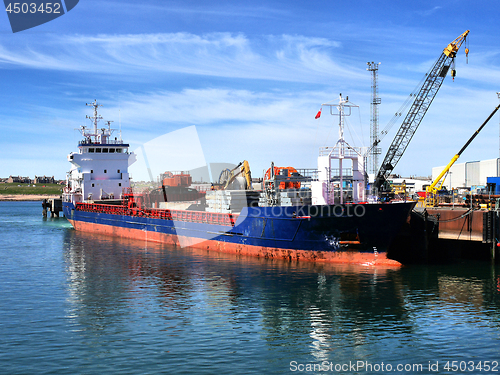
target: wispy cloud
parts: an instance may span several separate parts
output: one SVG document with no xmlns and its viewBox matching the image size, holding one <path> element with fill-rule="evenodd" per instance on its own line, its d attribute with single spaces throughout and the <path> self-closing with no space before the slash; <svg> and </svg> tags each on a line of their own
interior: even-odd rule
<svg viewBox="0 0 500 375">
<path fill-rule="evenodd" d="M 121 110 L 122 126 L 125 138 L 131 141 L 134 148 L 153 138 L 195 124 L 208 162 L 229 162 L 236 163 L 242 160 L 249 160 L 258 173 L 273 160 L 279 163 L 290 163 L 298 167 L 315 167 L 317 153 L 317 147 L 335 143 L 337 132 L 336 124 L 339 118 L 330 116 L 326 112 L 319 120 L 313 119 L 321 103 L 332 100 L 336 102 L 338 93 L 306 91 L 294 92 L 290 91 L 254 92 L 246 90 L 210 89 L 185 89 L 179 92 L 165 91 L 138 95 L 131 93 L 115 106 L 105 108 L 105 113 L 115 119 Z M 360 128 L 360 114 L 355 110 L 352 119 L 358 135 L 364 134 Z M 366 121 L 363 125 L 365 137 L 369 134 Z M 349 140 L 350 143 L 361 146 L 359 139 Z"/>
<path fill-rule="evenodd" d="M 302 36 L 270 36 L 250 41 L 244 34 L 222 33 L 213 33 L 202 35 L 187 33 L 160 34 L 99 35 L 95 36 L 78 35 L 59 37 L 54 37 L 20 45 L 20 41 L 4 40 L 0 42 L 0 66 L 7 68 L 12 66 L 66 71 L 104 73 L 114 75 L 123 75 L 152 74 L 152 72 L 175 73 L 235 78 L 245 78 L 301 82 L 318 81 L 328 72 L 335 72 L 340 75 L 354 77 L 358 74 L 351 69 L 342 68 L 335 61 L 332 51 L 341 47 L 340 43 L 322 38 L 309 38 Z"/>
<path fill-rule="evenodd" d="M 299 31 L 275 29 L 276 34 L 251 34 L 237 31 L 204 33 L 188 32 L 163 33 L 67 35 L 44 34 L 0 35 L 0 69 L 21 71 L 23 78 L 44 88 L 32 96 L 33 83 L 27 88 L 17 82 L 9 87 L 12 97 L 17 98 L 18 90 L 27 92 L 19 99 L 41 108 L 32 111 L 43 118 L 30 116 L 11 117 L 11 103 L 4 102 L 3 128 L 7 134 L 19 135 L 3 141 L 3 156 L 36 161 L 56 134 L 58 138 L 57 165 L 51 169 L 64 172 L 67 168 L 65 155 L 74 148 L 78 135 L 73 138 L 72 129 L 85 122 L 85 102 L 96 98 L 106 104 L 101 111 L 106 120 L 114 120 L 115 128 L 121 116 L 124 138 L 135 147 L 156 137 L 195 124 L 208 162 L 235 162 L 248 159 L 257 172 L 272 161 L 300 167 L 315 167 L 318 146 L 328 144 L 336 138 L 335 118 L 323 116 L 315 122 L 314 117 L 321 103 L 334 100 L 341 91 L 359 105 L 366 139 L 369 132 L 370 75 L 365 69 L 367 60 L 382 61 L 379 77 L 380 91 L 380 128 L 384 126 L 449 42 L 458 35 L 456 30 L 395 27 L 388 22 L 377 29 L 356 23 L 347 33 L 345 24 L 338 23 L 336 32 L 314 33 L 303 36 Z M 500 75 L 500 68 L 497 63 L 498 50 L 492 42 L 479 44 L 479 37 L 469 58 L 469 66 L 464 66 L 463 49 L 457 63 L 458 76 L 454 83 L 447 79 L 398 167 L 404 173 L 414 173 L 415 168 L 429 170 L 440 156 L 446 162 L 455 150 L 455 142 L 449 151 L 441 140 L 459 133 L 462 126 L 466 129 L 464 137 L 468 137 L 470 125 L 479 122 L 471 115 L 490 111 L 489 98 Z M 158 1 L 144 5 L 159 7 L 151 10 L 177 12 Z M 3 174 L 31 173 L 10 171 L 10 161 L 3 160 Z M 16 151 L 11 139 L 21 137 L 25 146 Z M 397 123 L 383 145 L 385 150 L 399 125 Z M 206 8 L 193 11 L 210 13 L 224 10 Z M 486 141 L 494 144 L 499 136 L 492 134 Z M 422 150 L 432 150 L 432 158 L 422 156 Z M 63 73 L 65 80 L 47 79 Z M 226 10 L 237 15 L 243 8 Z M 336 35 L 335 40 L 319 35 Z M 133 13 L 133 5 L 123 8 Z M 271 13 L 268 17 L 280 17 L 279 13 Z M 26 171 L 31 168 L 31 163 L 25 162 Z M 44 125 L 32 130 L 34 123 Z M 486 146 L 476 154 L 489 151 Z M 105 2 L 108 7 L 118 5 Z M 358 122 L 356 112 L 352 120 Z M 438 12 L 439 6 L 429 11 Z"/>
<path fill-rule="evenodd" d="M 220 5 L 212 2 L 208 3 L 189 4 L 184 2 L 167 2 L 163 0 L 142 2 L 132 1 L 98 1 L 89 1 L 89 4 L 93 4 L 100 7 L 101 11 L 105 12 L 110 11 L 129 14 L 133 15 L 144 14 L 151 16 L 151 14 L 173 14 L 178 17 L 206 16 L 217 17 L 233 17 L 266 19 L 280 17 L 290 16 L 290 12 L 285 7 L 275 7 L 252 3 L 247 5 L 243 4 L 221 3 Z"/>
<path fill-rule="evenodd" d="M 338 93 L 311 91 L 276 90 L 269 92 L 215 88 L 200 89 L 184 89 L 177 91 L 157 91 L 141 94 L 121 92 L 119 97 L 99 101 L 103 106 L 99 111 L 105 120 L 114 120 L 113 127 L 123 129 L 123 139 L 131 144 L 131 149 L 136 149 L 158 137 L 172 141 L 168 134 L 195 125 L 206 161 L 235 163 L 248 159 L 257 177 L 273 160 L 280 165 L 289 164 L 299 168 L 316 166 L 317 147 L 336 142 L 338 119 L 325 113 L 318 121 L 313 118 L 322 102 L 336 101 Z M 22 146 L 10 143 L 4 146 L 4 153 L 16 158 L 35 159 L 44 152 L 45 145 L 37 141 L 45 132 L 56 138 L 58 146 L 52 156 L 57 159 L 57 168 L 52 165 L 53 170 L 60 171 L 59 177 L 68 169 L 66 154 L 74 150 L 79 137 L 78 132 L 73 129 L 88 122 L 84 116 L 90 113 L 83 100 L 74 112 L 62 110 L 57 116 L 58 123 L 48 123 L 46 119 L 53 112 L 58 112 L 58 108 L 44 109 L 44 118 L 39 122 L 45 125 L 38 129 L 33 140 L 28 137 L 30 130 L 20 119 L 13 122 L 13 128 L 26 128 Z M 360 116 L 356 112 L 352 119 L 358 127 Z M 10 163 L 4 163 L 3 169 L 10 173 Z M 360 147 L 358 140 L 349 142 Z M 356 101 L 360 104 L 361 98 L 356 96 Z M 164 147 L 168 147 L 168 142 L 163 142 Z M 369 132 L 365 126 L 365 136 Z"/>
<path fill-rule="evenodd" d="M 418 14 L 425 17 L 430 16 L 437 12 L 438 11 L 443 7 L 440 6 L 435 6 L 431 9 L 430 9 L 422 11 L 418 11 L 417 14 Z"/>
</svg>

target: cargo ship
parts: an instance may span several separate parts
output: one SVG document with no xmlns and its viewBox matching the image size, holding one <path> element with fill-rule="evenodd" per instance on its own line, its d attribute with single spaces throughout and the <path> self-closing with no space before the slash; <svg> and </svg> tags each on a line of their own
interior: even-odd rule
<svg viewBox="0 0 500 375">
<path fill-rule="evenodd" d="M 80 130 L 83 138 L 78 145 L 78 151 L 67 155 L 71 165 L 63 195 L 63 209 L 65 216 L 76 230 L 159 242 L 181 247 L 193 247 L 207 250 L 285 260 L 363 264 L 369 266 L 400 266 L 400 262 L 387 258 L 387 250 L 416 203 L 407 201 L 391 202 L 370 201 L 367 196 L 363 149 L 350 146 L 343 137 L 343 119 L 350 107 L 349 101 L 341 96 L 338 105 L 331 105 L 331 111 L 338 110 L 339 122 L 339 139 L 334 147 L 321 147 L 316 170 L 300 170 L 290 167 L 277 167 L 272 164 L 260 181 L 253 186 L 249 164 L 245 161 L 232 170 L 223 170 L 218 180 L 206 191 L 194 190 L 189 173 L 167 173 L 161 181 L 161 186 L 143 191 L 132 188 L 128 168 L 137 158 L 120 136 L 113 139 L 111 127 L 98 129 L 97 122 L 102 119 L 97 112 L 99 105 L 96 101 L 89 104 L 94 110 L 93 116 L 87 116 L 93 123 L 93 127 L 82 126 Z M 335 160 L 340 165 L 334 169 Z"/>
</svg>

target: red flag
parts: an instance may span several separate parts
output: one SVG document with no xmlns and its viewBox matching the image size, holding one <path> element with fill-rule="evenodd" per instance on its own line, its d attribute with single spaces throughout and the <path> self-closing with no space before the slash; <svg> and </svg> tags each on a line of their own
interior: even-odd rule
<svg viewBox="0 0 500 375">
<path fill-rule="evenodd" d="M 322 109 L 321 107 L 320 109 L 316 115 L 315 118 L 316 119 L 320 118 Z"/>
</svg>

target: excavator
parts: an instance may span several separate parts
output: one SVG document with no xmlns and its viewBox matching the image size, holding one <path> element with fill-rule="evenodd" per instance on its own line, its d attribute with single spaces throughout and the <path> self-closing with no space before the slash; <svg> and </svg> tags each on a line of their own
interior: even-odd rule
<svg viewBox="0 0 500 375">
<path fill-rule="evenodd" d="M 500 105 L 498 105 L 483 123 L 469 139 L 466 143 L 456 155 L 454 155 L 452 159 L 430 186 L 426 187 L 425 207 L 434 207 L 438 206 L 438 202 L 437 195 L 439 190 L 441 190 L 445 180 L 443 178 L 448 172 L 452 166 L 457 160 L 464 151 L 470 144 L 483 128 L 495 114 L 500 107 Z M 442 179 L 442 181 L 438 188 L 437 186 Z"/>
<path fill-rule="evenodd" d="M 239 163 L 235 168 L 231 169 L 225 169 L 220 172 L 218 184 L 221 189 L 225 190 L 231 187 L 232 183 L 236 181 L 238 177 L 242 175 L 244 177 L 246 185 L 244 190 L 252 190 L 251 173 L 250 167 L 248 161 L 244 160 L 245 161 Z"/>
<path fill-rule="evenodd" d="M 467 30 L 448 45 L 443 51 L 435 63 L 425 77 L 424 81 L 417 94 L 406 116 L 386 154 L 375 179 L 374 186 L 377 193 L 381 200 L 390 200 L 393 195 L 390 185 L 387 180 L 405 151 L 429 107 L 441 86 L 442 82 L 451 68 L 451 76 L 454 78 L 456 74 L 454 61 L 459 49 L 466 40 L 469 30 Z M 468 57 L 469 48 L 465 48 L 465 53 Z M 371 147 L 376 147 L 380 140 L 379 140 Z"/>
</svg>

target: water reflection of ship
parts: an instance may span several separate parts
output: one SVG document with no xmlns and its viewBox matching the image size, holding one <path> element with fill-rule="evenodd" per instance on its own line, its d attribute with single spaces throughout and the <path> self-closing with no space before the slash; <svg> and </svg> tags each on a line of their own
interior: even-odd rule
<svg viewBox="0 0 500 375">
<path fill-rule="evenodd" d="M 359 300 L 360 306 L 353 306 L 353 310 L 364 310 L 363 306 L 372 305 L 371 300 L 389 300 L 385 294 L 388 284 L 395 286 L 389 293 L 399 300 L 406 290 L 431 290 L 434 297 L 446 302 L 449 296 L 453 303 L 467 303 L 472 302 L 477 306 L 487 303 L 495 302 L 484 297 L 485 292 L 496 291 L 500 293 L 500 273 L 493 264 L 490 271 L 482 263 L 479 274 L 477 268 L 469 270 L 455 266 L 439 267 L 416 266 L 395 271 L 391 267 L 383 268 L 372 268 L 349 264 L 304 263 L 265 259 L 233 254 L 207 252 L 199 249 L 180 249 L 163 244 L 146 242 L 138 240 L 79 232 L 67 231 L 66 238 L 68 271 L 72 281 L 76 280 L 78 285 L 89 279 L 85 276 L 89 272 L 100 279 L 105 275 L 107 280 L 111 282 L 113 277 L 127 276 L 130 282 L 145 277 L 152 277 L 161 280 L 179 280 L 193 277 L 205 277 L 204 269 L 215 267 L 221 272 L 220 276 L 238 281 L 240 288 L 257 288 L 265 284 L 276 290 L 294 290 L 301 291 L 305 285 L 318 286 L 318 292 L 324 290 L 326 283 L 334 281 L 338 288 L 335 296 L 336 300 L 342 299 L 345 294 Z M 249 284 L 243 276 L 252 274 L 257 272 L 262 274 L 256 282 Z M 181 257 L 187 260 L 186 264 L 179 263 L 175 264 L 169 263 L 167 259 Z M 162 285 L 181 287 L 190 283 L 177 284 L 168 282 Z M 372 312 L 376 314 L 380 305 L 373 304 Z M 304 307 L 312 304 L 304 299 Z M 237 269 L 246 271 L 242 274 L 238 274 Z M 192 262 L 197 267 L 189 267 Z M 179 290 L 173 290 L 174 294 Z"/>
<path fill-rule="evenodd" d="M 100 236 L 83 232 L 67 231 L 65 241 L 67 266 L 70 283 L 70 316 L 95 334 L 95 340 L 111 330 L 127 330 L 132 314 L 138 313 L 164 318 L 164 331 L 182 332 L 185 327 L 200 324 L 199 315 L 202 310 L 204 328 L 215 332 L 220 329 L 242 329 L 241 341 L 254 334 L 264 340 L 269 351 L 282 353 L 283 346 L 299 342 L 316 361 L 331 360 L 333 354 L 343 356 L 336 349 L 349 347 L 349 355 L 364 358 L 369 355 L 369 344 L 379 337 L 391 337 L 399 341 L 419 334 L 424 326 L 445 314 L 465 326 L 472 321 L 497 320 L 500 309 L 500 293 L 496 292 L 499 270 L 495 266 L 470 269 L 450 266 L 443 268 L 420 266 L 398 269 L 377 269 L 348 265 L 297 263 L 188 249 L 178 249 L 161 244 L 116 237 Z"/>
<path fill-rule="evenodd" d="M 288 326 L 290 315 L 300 318 L 307 314 L 317 324 L 320 316 L 324 316 L 328 326 L 346 310 L 352 310 L 351 318 L 373 320 L 369 317 L 381 315 L 389 307 L 385 305 L 398 306 L 393 319 L 404 319 L 400 294 L 387 290 L 397 283 L 396 273 L 389 268 L 373 268 L 349 265 L 289 262 L 191 249 L 177 249 L 166 245 L 116 237 L 102 236 L 80 232 L 68 231 L 66 256 L 71 282 L 71 293 L 74 301 L 92 307 L 97 302 L 93 299 L 99 295 L 99 303 L 104 303 L 103 309 L 115 310 L 125 306 L 140 294 L 145 285 L 156 289 L 160 305 L 165 308 L 174 305 L 176 309 L 189 309 L 186 299 L 194 293 L 204 295 L 203 299 L 216 308 L 223 306 L 229 310 L 244 303 L 255 304 L 247 297 L 259 295 L 255 301 L 261 301 L 258 307 L 266 325 L 270 326 L 269 339 L 283 329 L 295 329 Z"/>
<path fill-rule="evenodd" d="M 485 264 L 480 262 L 476 263 L 469 263 L 465 265 L 450 265 L 435 267 L 416 266 L 411 268 L 402 270 L 401 274 L 403 283 L 413 292 L 426 291 L 426 300 L 436 306 L 467 311 L 471 313 L 500 312 L 500 270 L 498 266 Z"/>
</svg>

